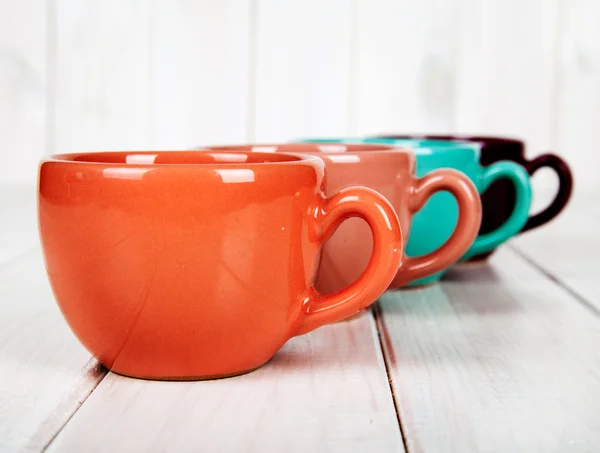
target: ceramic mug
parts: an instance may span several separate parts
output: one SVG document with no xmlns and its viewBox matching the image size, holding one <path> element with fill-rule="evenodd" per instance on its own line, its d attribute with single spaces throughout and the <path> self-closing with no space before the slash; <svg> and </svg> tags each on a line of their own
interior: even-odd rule
<svg viewBox="0 0 600 453">
<path fill-rule="evenodd" d="M 124 375 L 153 379 L 182 380 L 226 377 L 250 371 L 266 363 L 289 338 L 353 315 L 380 297 L 395 276 L 401 259 L 403 244 L 398 218 L 388 202 L 371 189 L 356 187 L 323 196 L 324 164 L 318 157 L 283 154 L 178 151 L 148 152 L 110 152 L 54 155 L 41 163 L 39 171 L 38 211 L 41 242 L 50 283 L 64 317 L 79 340 L 107 368 Z M 313 286 L 321 247 L 347 217 L 365 218 L 375 239 L 375 247 L 364 272 L 358 279 L 337 293 L 320 295 Z"/>
<path fill-rule="evenodd" d="M 404 257 L 390 289 L 396 289 L 412 282 L 438 273 L 453 264 L 469 249 L 479 230 L 481 219 L 481 205 L 477 189 L 467 177 L 453 170 L 438 170 L 422 178 L 415 177 L 415 154 L 408 149 L 385 145 L 303 144 L 256 144 L 239 146 L 209 147 L 213 150 L 232 149 L 241 151 L 284 152 L 315 154 L 325 161 L 327 170 L 326 194 L 332 194 L 347 187 L 355 185 L 370 187 L 383 195 L 390 201 L 396 212 L 405 236 L 411 230 L 411 226 L 430 197 L 434 199 L 439 196 L 438 192 L 444 191 L 451 192 L 447 196 L 457 200 L 459 208 L 454 212 L 456 229 L 450 232 L 420 257 Z M 366 267 L 373 245 L 372 237 L 365 223 L 356 218 L 343 224 L 324 247 L 316 283 L 316 288 L 325 293 L 337 291 L 357 278 Z M 442 219 L 429 217 L 419 222 L 433 231 Z"/>
<path fill-rule="evenodd" d="M 555 154 L 547 153 L 537 156 L 532 160 L 527 159 L 525 155 L 525 143 L 521 140 L 505 137 L 454 135 L 440 135 L 434 134 L 414 135 L 406 134 L 380 136 L 375 138 L 410 139 L 426 139 L 471 141 L 481 144 L 480 163 L 484 166 L 488 166 L 502 160 L 507 160 L 515 162 L 524 167 L 531 176 L 541 168 L 550 168 L 556 173 L 559 180 L 559 186 L 558 191 L 554 199 L 546 209 L 534 215 L 530 216 L 519 234 L 544 225 L 558 216 L 567 205 L 572 194 L 573 186 L 573 176 L 568 164 L 561 158 Z M 515 208 L 516 194 L 514 187 L 508 180 L 497 180 L 482 194 L 483 216 L 480 232 L 484 234 L 494 230 L 506 221 Z M 472 261 L 487 259 L 494 250 L 471 257 Z"/>
<path fill-rule="evenodd" d="M 515 162 L 501 161 L 484 168 L 479 162 L 480 143 L 436 140 L 360 138 L 340 138 L 316 139 L 303 140 L 303 142 L 383 144 L 399 146 L 407 146 L 415 150 L 417 163 L 416 173 L 418 177 L 425 177 L 433 172 L 443 168 L 452 168 L 466 175 L 475 185 L 481 195 L 494 182 L 505 178 L 515 189 L 515 206 L 510 216 L 494 230 L 483 234 L 479 234 L 471 246 L 461 258 L 463 261 L 479 254 L 491 251 L 519 232 L 527 221 L 532 196 L 529 176 L 526 170 Z M 445 242 L 451 234 L 457 222 L 458 212 L 452 197 L 445 192 L 433 196 L 415 216 L 406 247 L 406 254 L 412 257 L 425 256 Z M 415 285 L 428 283 L 442 277 L 442 272 L 412 283 Z"/>
</svg>

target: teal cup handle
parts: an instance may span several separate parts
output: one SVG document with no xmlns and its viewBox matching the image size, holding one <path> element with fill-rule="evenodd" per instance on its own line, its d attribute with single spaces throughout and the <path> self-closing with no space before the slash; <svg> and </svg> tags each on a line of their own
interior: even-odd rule
<svg viewBox="0 0 600 453">
<path fill-rule="evenodd" d="M 532 199 L 532 192 L 530 182 L 530 177 L 526 169 L 520 165 L 509 161 L 501 161 L 484 168 L 482 181 L 481 194 L 496 180 L 505 178 L 510 180 L 514 185 L 516 192 L 516 200 L 514 209 L 508 219 L 499 227 L 495 230 L 478 236 L 463 258 L 463 260 L 467 259 L 473 256 L 491 251 L 504 242 L 519 233 L 526 223 L 529 217 L 529 213 Z"/>
</svg>

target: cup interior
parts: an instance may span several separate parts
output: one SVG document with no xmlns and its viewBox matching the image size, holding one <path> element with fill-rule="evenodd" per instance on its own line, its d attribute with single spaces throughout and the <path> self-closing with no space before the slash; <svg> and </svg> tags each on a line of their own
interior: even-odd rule
<svg viewBox="0 0 600 453">
<path fill-rule="evenodd" d="M 242 164 L 246 165 L 251 164 L 289 163 L 303 161 L 306 157 L 280 153 L 246 151 L 241 149 L 237 149 L 231 152 L 206 150 L 180 151 L 163 151 L 99 152 L 64 154 L 52 156 L 51 160 L 55 161 L 97 164 L 142 165 L 189 165 Z"/>
<path fill-rule="evenodd" d="M 375 143 L 371 144 L 361 143 L 354 144 L 340 143 L 326 141 L 322 143 L 297 143 L 275 144 L 258 144 L 248 145 L 218 146 L 209 148 L 212 150 L 220 150 L 243 151 L 259 152 L 278 153 L 278 152 L 308 154 L 318 153 L 331 154 L 386 151 L 397 150 L 398 146 L 393 146 L 393 144 L 379 144 Z"/>
<path fill-rule="evenodd" d="M 392 143 L 397 145 L 410 147 L 420 154 L 430 154 L 444 152 L 454 152 L 462 150 L 470 150 L 478 153 L 481 146 L 479 143 L 462 140 L 427 139 L 422 139 L 409 138 L 405 139 L 382 139 L 387 143 Z M 366 138 L 364 142 L 376 142 L 381 143 L 381 139 Z"/>
<path fill-rule="evenodd" d="M 370 137 L 374 139 L 399 140 L 413 139 L 424 140 L 426 139 L 439 140 L 460 141 L 465 142 L 479 142 L 489 144 L 510 144 L 523 146 L 523 141 L 515 137 L 503 136 L 466 135 L 456 134 L 458 135 L 432 134 L 418 134 L 414 135 L 408 134 L 399 134 L 397 135 L 385 135 Z"/>
<path fill-rule="evenodd" d="M 426 155 L 435 153 L 465 151 L 479 153 L 480 144 L 466 140 L 445 140 L 447 139 L 416 138 L 404 137 L 406 138 L 373 137 L 355 138 L 350 137 L 346 138 L 317 138 L 303 139 L 302 142 L 312 144 L 318 144 L 318 146 L 333 146 L 342 144 L 346 146 L 366 146 L 372 149 L 376 146 L 393 147 L 400 147 L 412 149 L 419 155 Z"/>
</svg>

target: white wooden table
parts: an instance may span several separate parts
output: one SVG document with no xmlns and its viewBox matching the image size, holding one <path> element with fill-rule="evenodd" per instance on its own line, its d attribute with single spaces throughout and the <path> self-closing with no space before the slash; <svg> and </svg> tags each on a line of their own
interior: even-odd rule
<svg viewBox="0 0 600 453">
<path fill-rule="evenodd" d="M 73 452 L 345 452 L 527 452 L 600 452 L 600 265 L 599 208 L 593 199 L 576 195 L 568 209 L 554 223 L 505 244 L 486 266 L 461 268 L 451 272 L 443 283 L 424 289 L 385 294 L 371 310 L 350 321 L 329 326 L 289 341 L 270 363 L 255 372 L 235 378 L 198 382 L 161 382 L 130 379 L 106 372 L 74 338 L 55 304 L 44 270 L 37 235 L 34 190 L 1 186 L 0 195 L 0 452 L 24 451 Z"/>
</svg>

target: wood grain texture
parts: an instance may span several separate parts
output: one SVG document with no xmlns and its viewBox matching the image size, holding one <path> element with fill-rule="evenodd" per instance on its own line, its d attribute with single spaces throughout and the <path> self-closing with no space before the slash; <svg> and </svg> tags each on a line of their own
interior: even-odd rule
<svg viewBox="0 0 600 453">
<path fill-rule="evenodd" d="M 597 169 L 600 162 L 600 130 L 598 126 L 600 115 L 600 29 L 597 25 L 600 21 L 600 4 L 595 0 L 565 0 L 561 24 L 560 53 L 556 108 L 557 117 L 556 126 L 558 137 L 558 147 L 573 165 L 577 187 L 586 190 L 598 190 L 598 180 Z"/>
<path fill-rule="evenodd" d="M 151 73 L 150 58 L 150 2 L 143 0 L 105 0 L 101 2 L 90 0 L 57 0 L 55 22 L 56 36 L 55 91 L 55 140 L 54 149 L 60 152 L 136 149 L 148 149 L 151 113 L 150 88 Z"/>
<path fill-rule="evenodd" d="M 511 136 L 525 140 L 527 156 L 533 158 L 545 152 L 552 151 L 569 159 L 568 151 L 557 145 L 557 115 L 556 102 L 559 79 L 558 66 L 558 52 L 561 36 L 560 24 L 563 4 L 570 3 L 559 0 L 515 0 L 493 1 L 468 0 L 460 2 L 459 49 L 457 53 L 455 131 L 463 133 Z M 557 183 L 554 173 L 544 170 L 536 173 L 532 181 L 534 188 L 533 211 L 542 210 L 551 200 Z"/>
<path fill-rule="evenodd" d="M 38 238 L 36 200 L 36 187 L 0 183 L 0 269 L 5 264 L 26 251 L 39 245 Z"/>
<path fill-rule="evenodd" d="M 77 409 L 105 374 L 72 334 L 60 313 L 48 284 L 39 247 L 15 258 L 0 268 L 0 452 L 39 452 L 49 442 Z"/>
<path fill-rule="evenodd" d="M 597 197 L 592 193 L 584 193 L 580 190 L 561 214 L 551 222 L 537 229 L 526 233 L 514 239 L 511 245 L 528 259 L 545 272 L 578 295 L 600 312 L 600 285 L 598 277 L 600 258 L 600 242 L 598 232 L 598 225 L 600 225 L 600 207 L 597 202 Z"/>
<path fill-rule="evenodd" d="M 509 250 L 503 248 L 492 259 L 491 265 L 478 268 L 465 268 L 451 272 L 443 284 L 425 289 L 385 294 L 380 301 L 380 319 L 384 337 L 384 352 L 387 356 L 408 450 L 412 453 L 463 452 L 525 452 L 529 453 L 596 452 L 600 441 L 600 351 L 600 319 L 576 301 L 563 289 Z"/>
<path fill-rule="evenodd" d="M 0 182 L 9 183 L 34 183 L 36 179 L 36 163 L 46 150 L 47 107 L 49 102 L 47 98 L 47 0 L 0 0 L 0 157 L 4 163 L 0 166 Z"/>
<path fill-rule="evenodd" d="M 356 130 L 357 134 L 428 132 L 450 132 L 453 128 L 456 94 L 455 67 L 459 26 L 459 10 L 453 3 L 442 0 L 426 0 L 417 2 L 408 0 L 358 0 L 359 10 L 357 21 L 357 48 L 358 74 L 353 92 L 358 98 L 355 104 Z"/>
<path fill-rule="evenodd" d="M 555 114 L 554 106 L 557 78 L 560 0 L 529 0 L 524 2 L 519 0 L 491 1 L 467 0 L 460 3 L 460 51 L 457 57 L 457 92 L 456 127 L 459 132 L 510 135 L 526 139 L 532 155 L 551 148 L 555 145 Z"/>
<path fill-rule="evenodd" d="M 349 99 L 352 79 L 355 68 L 353 64 L 353 40 L 355 13 L 354 3 L 346 0 L 293 0 L 282 2 L 278 0 L 257 0 L 255 89 L 254 134 L 253 139 L 260 142 L 273 141 L 286 141 L 313 136 L 342 135 L 347 134 L 350 108 Z"/>
<path fill-rule="evenodd" d="M 240 452 L 296 452 L 321 451 L 350 453 L 355 452 L 402 452 L 403 446 L 372 314 L 368 312 L 353 320 L 328 326 L 289 341 L 269 364 L 254 372 L 234 378 L 200 382 L 163 382 L 138 380 L 109 374 L 50 446 L 47 452 L 160 451 L 195 452 L 199 451 Z"/>
<path fill-rule="evenodd" d="M 151 143 L 154 148 L 186 148 L 208 144 L 228 144 L 245 142 L 249 137 L 247 115 L 251 84 L 250 47 L 253 43 L 250 35 L 252 21 L 250 0 L 222 0 L 217 2 L 210 0 L 155 0 L 151 15 L 151 42 L 152 46 L 151 65 L 152 83 L 150 92 L 152 109 Z"/>
</svg>

